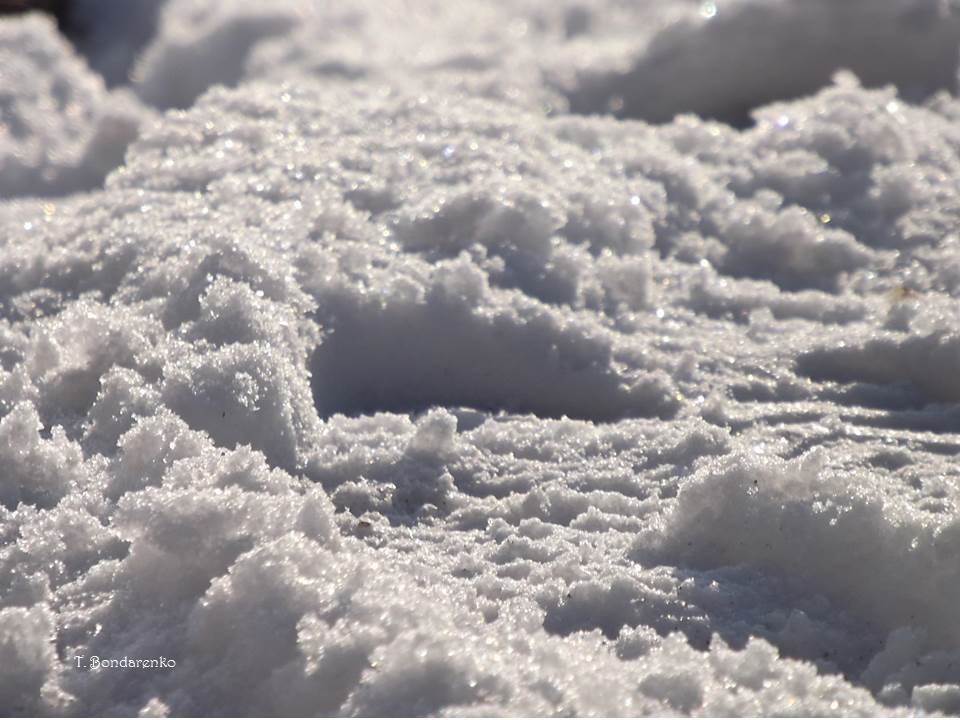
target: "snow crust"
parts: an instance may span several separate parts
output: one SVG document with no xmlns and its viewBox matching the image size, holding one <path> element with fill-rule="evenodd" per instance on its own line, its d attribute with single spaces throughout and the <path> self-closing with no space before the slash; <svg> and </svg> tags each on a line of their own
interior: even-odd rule
<svg viewBox="0 0 960 720">
<path fill-rule="evenodd" d="M 80 48 L 112 84 L 132 67 L 128 86 L 113 90 L 39 17 L 0 20 L 0 709 L 4 714 L 581 715 L 889 715 L 960 712 L 960 479 L 954 458 L 960 449 L 960 254 L 960 104 L 943 90 L 956 78 L 957 12 L 944 2 L 733 0 L 727 3 L 505 2 L 220 3 L 172 0 L 158 8 L 157 32 L 133 62 L 144 18 L 110 16 L 123 44 Z M 130 671 L 77 667 L 77 658 L 173 658 L 176 668 Z M 782 93 L 811 95 L 763 105 L 744 129 L 678 111 L 730 119 Z"/>
</svg>

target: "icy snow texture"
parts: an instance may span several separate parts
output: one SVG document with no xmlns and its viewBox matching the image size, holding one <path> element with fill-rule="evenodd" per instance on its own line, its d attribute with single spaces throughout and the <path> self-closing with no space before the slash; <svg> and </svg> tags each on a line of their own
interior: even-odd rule
<svg viewBox="0 0 960 720">
<path fill-rule="evenodd" d="M 40 18 L 0 21 L 3 85 L 2 195 L 37 195 L 0 202 L 0 714 L 799 714 L 864 715 L 960 711 L 960 476 L 953 460 L 960 447 L 960 314 L 960 104 L 944 94 L 916 103 L 955 75 L 955 18 L 947 4 L 874 2 L 867 28 L 865 2 L 597 3 L 287 2 L 251 5 L 170 0 L 131 77 L 140 99 L 171 111 L 157 123 L 131 98 L 129 130 L 100 146 L 111 163 L 89 159 L 115 99 Z M 825 25 L 848 30 L 848 46 L 817 50 L 815 67 L 769 63 L 722 96 L 657 93 L 639 104 L 662 48 L 674 47 L 676 89 L 703 79 L 686 44 L 729 53 L 738 34 L 762 40 L 753 19 L 761 16 L 771 42 Z M 722 115 L 762 101 L 784 72 L 806 92 L 843 64 L 900 88 L 867 89 L 843 72 L 814 96 L 760 107 L 749 130 L 687 116 L 659 125 L 562 113 L 582 92 L 620 93 L 609 110 L 667 121 L 677 108 Z M 174 658 L 176 669 L 122 672 L 76 668 L 75 656 Z M 877 64 L 858 66 L 880 40 L 892 51 Z"/>
</svg>

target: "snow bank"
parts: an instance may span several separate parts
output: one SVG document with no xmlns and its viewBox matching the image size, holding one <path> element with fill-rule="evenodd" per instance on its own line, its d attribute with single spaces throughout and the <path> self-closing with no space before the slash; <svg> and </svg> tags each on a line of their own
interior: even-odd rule
<svg viewBox="0 0 960 720">
<path fill-rule="evenodd" d="M 107 92 L 100 77 L 90 71 L 58 33 L 52 21 L 38 15 L 0 22 L 0 83 L 3 87 L 0 139 L 0 197 L 19 195 L 59 195 L 98 187 L 108 172 L 123 162 L 124 149 L 150 115 L 125 91 Z"/>
<path fill-rule="evenodd" d="M 215 84 L 234 85 L 243 75 L 244 62 L 251 47 L 266 38 L 289 30 L 296 21 L 302 3 L 287 3 L 217 5 L 200 0 L 178 0 L 165 4 L 160 14 L 156 38 L 144 50 L 133 71 L 138 95 L 147 102 L 162 109 L 189 107 L 204 90 Z"/>
<path fill-rule="evenodd" d="M 753 109 L 774 101 L 811 94 L 826 84 L 838 69 L 850 70 L 871 86 L 895 85 L 907 100 L 920 101 L 938 91 L 956 89 L 957 44 L 960 37 L 960 19 L 951 5 L 935 0 L 854 0 L 798 2 L 787 0 L 708 0 L 658 34 L 623 41 L 620 52 L 597 63 L 586 48 L 581 52 L 589 59 L 580 61 L 565 88 L 573 111 L 587 113 L 614 113 L 661 123 L 686 112 L 739 124 L 748 123 Z M 622 26 L 613 32 L 626 35 L 628 29 Z M 583 44 L 597 37 L 586 35 Z"/>
<path fill-rule="evenodd" d="M 905 338 L 899 337 L 872 338 L 861 344 L 811 350 L 798 358 L 798 371 L 812 377 L 843 382 L 862 382 L 882 385 L 909 384 L 928 402 L 957 402 L 960 398 L 960 390 L 953 371 L 960 359 L 960 338 L 953 334 L 936 333 L 931 335 L 911 335 Z"/>
<path fill-rule="evenodd" d="M 403 0 L 361 0 L 349 4 L 288 2 L 226 10 L 198 0 L 172 0 L 165 4 L 157 36 L 140 59 L 137 72 L 141 97 L 162 107 L 184 107 L 213 83 L 235 84 L 241 79 L 270 78 L 280 81 L 305 73 L 332 83 L 373 80 L 394 86 L 455 89 L 531 107 L 588 114 L 609 114 L 664 123 L 685 112 L 742 125 L 749 124 L 753 110 L 769 103 L 816 93 L 839 70 L 853 71 L 868 87 L 895 86 L 906 100 L 917 103 L 941 91 L 955 91 L 960 20 L 954 7 L 940 0 L 813 0 L 727 0 L 624 3 L 612 0 L 544 2 L 535 0 L 456 4 L 428 0 L 411 5 Z"/>
<path fill-rule="evenodd" d="M 923 516 L 887 498 L 874 487 L 871 477 L 822 478 L 816 466 L 823 460 L 818 452 L 788 464 L 759 454 L 720 461 L 682 487 L 676 506 L 660 531 L 639 538 L 634 550 L 639 559 L 702 569 L 740 565 L 769 568 L 841 603 L 882 634 L 912 626 L 923 640 L 915 643 L 914 652 L 922 648 L 955 650 L 960 632 L 952 605 L 960 578 L 954 560 L 959 527 L 955 520 L 933 525 Z M 840 664 L 852 660 L 835 657 Z"/>
<path fill-rule="evenodd" d="M 0 189 L 0 244 L 0 709 L 10 714 L 511 714 L 872 715 L 959 711 L 957 455 L 960 105 L 947 95 L 915 103 L 940 86 L 956 20 L 941 5 L 878 3 L 866 28 L 863 2 L 600 3 L 280 3 L 262 7 L 170 0 L 130 80 L 133 93 L 168 112 L 155 124 L 133 99 L 123 137 L 103 133 L 115 98 L 38 17 L 0 22 L 9 104 L 0 119 Z M 746 130 L 687 115 L 662 125 L 565 113 L 584 96 L 622 114 L 727 113 L 767 99 L 770 86 L 806 93 L 840 65 L 901 88 L 868 89 L 844 73 L 814 95 L 760 107 Z M 693 59 L 733 53 L 733 38 L 783 41 L 820 55 L 811 66 L 787 55 L 707 91 Z M 92 666 L 91 659 L 173 659 L 174 665 L 135 670 Z M 675 94 L 649 91 L 660 62 Z M 889 39 L 890 55 L 865 65 L 869 48 Z"/>
</svg>

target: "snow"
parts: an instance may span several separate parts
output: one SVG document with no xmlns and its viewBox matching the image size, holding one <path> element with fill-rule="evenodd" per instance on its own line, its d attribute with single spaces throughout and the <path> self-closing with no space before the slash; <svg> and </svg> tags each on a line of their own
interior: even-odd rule
<svg viewBox="0 0 960 720">
<path fill-rule="evenodd" d="M 852 70 L 864 82 L 874 86 L 895 85 L 904 98 L 917 102 L 939 90 L 953 90 L 956 82 L 956 50 L 960 24 L 949 4 L 938 0 L 813 0 L 807 3 L 788 0 L 706 0 L 691 14 L 661 32 L 642 39 L 627 39 L 613 57 L 575 65 L 575 81 L 564 87 L 574 112 L 600 112 L 610 108 L 618 114 L 662 123 L 682 111 L 739 123 L 747 122 L 751 109 L 778 99 L 809 95 L 824 86 L 837 69 Z M 601 34 L 624 34 L 627 27 L 621 26 Z"/>
<path fill-rule="evenodd" d="M 960 26 L 956 7 L 931 0 L 744 0 L 628 4 L 615 0 L 464 3 L 394 0 L 257 4 L 143 0 L 140 13 L 98 13 L 95 3 L 79 2 L 76 22 L 90 30 L 76 52 L 42 16 L 0 19 L 0 710 L 3 714 L 130 715 L 899 715 L 960 712 L 960 515 L 958 364 L 960 360 L 960 104 L 954 99 Z M 90 659 L 172 659 L 176 666 L 141 670 L 91 666 Z"/>
<path fill-rule="evenodd" d="M 107 173 L 122 163 L 124 150 L 151 114 L 124 89 L 108 93 L 101 78 L 91 73 L 69 47 L 69 43 L 58 34 L 52 21 L 37 15 L 20 20 L 0 23 L 0 83 L 4 87 L 0 101 L 4 120 L 0 137 L 0 197 L 19 195 L 59 195 L 100 186 Z"/>
</svg>

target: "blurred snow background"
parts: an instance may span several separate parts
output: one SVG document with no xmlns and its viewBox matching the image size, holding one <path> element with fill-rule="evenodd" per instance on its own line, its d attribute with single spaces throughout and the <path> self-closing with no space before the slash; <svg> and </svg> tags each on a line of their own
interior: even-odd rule
<svg viewBox="0 0 960 720">
<path fill-rule="evenodd" d="M 940 0 L 506 1 L 375 0 L 250 2 L 77 0 L 54 10 L 0 18 L 0 714 L 171 714 L 880 715 L 960 712 L 960 477 L 954 460 L 960 448 L 960 106 L 957 87 L 960 7 Z M 78 658 L 174 658 L 173 670 L 98 670 L 76 666 Z"/>
</svg>

